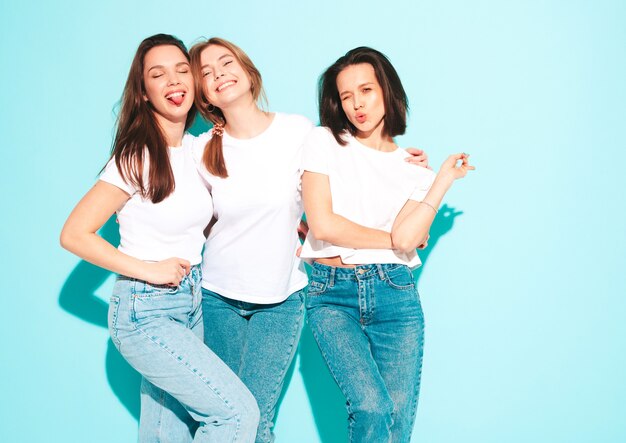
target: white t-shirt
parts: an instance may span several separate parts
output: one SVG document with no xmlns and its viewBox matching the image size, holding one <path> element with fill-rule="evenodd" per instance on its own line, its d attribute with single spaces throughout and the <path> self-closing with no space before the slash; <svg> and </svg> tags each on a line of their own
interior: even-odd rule
<svg viewBox="0 0 626 443">
<path fill-rule="evenodd" d="M 228 178 L 220 178 L 208 173 L 202 162 L 202 154 L 211 133 L 201 134 L 195 142 L 194 153 L 201 176 L 209 185 L 214 203 L 214 215 L 217 220 L 211 230 L 204 249 L 202 269 L 203 273 L 202 287 L 229 298 L 252 303 L 269 304 L 283 301 L 292 293 L 305 287 L 308 282 L 301 260 L 295 255 L 299 244 L 297 229 L 303 213 L 299 184 L 300 180 L 301 146 L 313 126 L 309 120 L 302 116 L 276 113 L 270 126 L 261 134 L 250 139 L 236 139 L 223 132 L 223 151 Z"/>
<path fill-rule="evenodd" d="M 130 195 L 130 199 L 117 211 L 121 241 L 118 249 L 126 254 L 144 261 L 158 261 L 173 257 L 186 259 L 193 265 L 201 263 L 201 254 L 205 239 L 203 232 L 210 220 L 213 212 L 211 196 L 197 173 L 196 167 L 192 152 L 192 144 L 193 136 L 186 134 L 181 147 L 169 148 L 170 161 L 175 181 L 175 189 L 167 198 L 156 204 L 142 197 L 136 188 L 126 183 L 121 176 L 113 159 L 108 163 L 100 177 L 102 181 L 115 185 Z M 148 180 L 148 161 L 144 161 L 144 180 Z"/>
<path fill-rule="evenodd" d="M 431 170 L 407 163 L 404 159 L 410 155 L 404 149 L 397 149 L 392 152 L 383 152 L 367 147 L 348 134 L 344 135 L 344 139 L 349 143 L 345 146 L 339 145 L 329 130 L 323 127 L 317 127 L 309 135 L 303 149 L 303 170 L 322 174 L 329 176 L 333 212 L 363 226 L 390 232 L 396 217 L 408 199 L 420 201 L 425 197 L 435 178 L 435 173 Z M 343 262 L 347 264 L 397 263 L 417 268 L 421 263 L 415 251 L 403 253 L 389 249 L 356 249 L 337 246 L 314 238 L 313 234 L 309 230 L 300 257 L 310 262 L 315 258 L 340 256 Z"/>
</svg>

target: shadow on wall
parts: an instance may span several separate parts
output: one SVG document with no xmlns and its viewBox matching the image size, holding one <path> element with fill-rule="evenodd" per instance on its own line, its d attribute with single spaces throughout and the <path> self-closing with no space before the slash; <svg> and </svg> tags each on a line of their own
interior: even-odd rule
<svg viewBox="0 0 626 443">
<path fill-rule="evenodd" d="M 311 407 L 321 443 L 343 443 L 349 440 L 347 429 L 348 417 L 345 405 L 345 398 L 334 381 L 321 355 L 308 325 L 303 330 L 299 348 L 300 362 L 300 370 Z M 418 285 L 420 276 L 428 257 L 441 237 L 452 229 L 455 218 L 464 213 L 444 204 L 441 208 L 431 227 L 428 245 L 425 249 L 418 252 L 423 265 L 413 272 Z"/>
<path fill-rule="evenodd" d="M 64 284 L 59 296 L 59 305 L 67 312 L 91 324 L 107 329 L 108 304 L 101 300 L 95 293 L 112 273 L 82 260 L 74 269 Z M 123 359 L 109 338 L 107 345 L 106 359 L 105 363 L 107 378 L 113 392 L 131 415 L 137 420 L 139 419 L 139 391 L 141 376 Z M 105 224 L 98 233 L 106 240 L 115 246 L 119 244 L 120 238 L 115 214 Z"/>
<path fill-rule="evenodd" d="M 321 443 L 343 443 L 348 440 L 347 427 L 348 418 L 343 395 L 332 378 L 320 353 L 309 327 L 305 324 L 299 346 L 300 370 L 310 404 Z M 81 260 L 66 281 L 60 293 L 59 304 L 65 311 L 91 324 L 107 329 L 108 304 L 94 294 L 98 289 L 110 276 L 110 272 Z M 141 376 L 125 362 L 109 338 L 105 363 L 107 378 L 113 392 L 131 415 L 137 420 L 139 419 L 139 395 Z M 418 283 L 427 259 L 441 237 L 452 229 L 454 221 L 462 212 L 443 204 L 433 223 L 427 248 L 419 252 L 423 265 L 413 272 Z M 116 217 L 112 216 L 98 233 L 116 247 L 120 240 Z M 282 394 L 278 406 L 278 410 L 294 373 L 294 364 L 292 364 L 287 374 Z M 198 133 L 204 132 L 206 128 L 200 128 Z"/>
</svg>

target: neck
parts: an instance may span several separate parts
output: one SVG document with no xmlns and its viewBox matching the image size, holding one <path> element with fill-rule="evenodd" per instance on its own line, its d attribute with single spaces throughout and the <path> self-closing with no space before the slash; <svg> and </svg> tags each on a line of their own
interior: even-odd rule
<svg viewBox="0 0 626 443">
<path fill-rule="evenodd" d="M 231 137 L 241 139 L 247 139 L 255 137 L 265 131 L 271 123 L 273 117 L 270 113 L 262 111 L 250 97 L 250 100 L 242 103 L 233 103 L 232 105 L 222 109 L 226 122 L 225 129 Z"/>
<path fill-rule="evenodd" d="M 392 137 L 383 134 L 383 130 L 384 124 L 382 119 L 379 124 L 370 131 L 357 131 L 355 138 L 361 143 L 370 148 L 381 151 L 393 151 L 398 148 Z"/>
<path fill-rule="evenodd" d="M 158 114 L 155 114 L 158 123 L 161 128 L 165 137 L 165 141 L 169 147 L 177 147 L 182 144 L 182 140 L 184 133 L 186 120 L 179 121 L 175 122 L 162 117 Z"/>
</svg>

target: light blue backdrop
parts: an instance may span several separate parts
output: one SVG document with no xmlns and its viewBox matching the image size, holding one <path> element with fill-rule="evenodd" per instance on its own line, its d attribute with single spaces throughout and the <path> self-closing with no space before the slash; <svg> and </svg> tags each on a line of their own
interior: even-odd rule
<svg viewBox="0 0 626 443">
<path fill-rule="evenodd" d="M 71 208 L 93 183 L 109 152 L 115 108 L 135 49 L 142 38 L 157 32 L 174 33 L 190 45 L 199 35 L 228 37 L 245 49 L 263 73 L 271 110 L 300 113 L 316 121 L 316 79 L 323 69 L 352 46 L 370 45 L 386 53 L 398 69 L 411 101 L 409 131 L 399 142 L 426 148 L 435 167 L 452 151 L 468 151 L 479 169 L 449 192 L 446 203 L 455 210 L 437 219 L 422 275 L 416 274 L 427 319 L 427 343 L 421 396 L 414 441 L 430 443 L 626 442 L 626 246 L 624 152 L 626 141 L 626 2 L 617 0 L 429 1 L 206 2 L 124 1 L 91 2 L 3 0 L 0 9 L 2 192 L 2 339 L 0 438 L 3 442 L 131 442 L 136 438 L 137 378 L 111 347 L 105 327 L 106 305 L 112 281 L 109 274 L 81 262 L 58 246 L 58 233 Z M 276 426 L 278 442 L 335 443 L 345 441 L 345 415 L 341 398 L 326 370 L 306 329 Z M 114 240 L 113 223 L 103 233 Z"/>
</svg>

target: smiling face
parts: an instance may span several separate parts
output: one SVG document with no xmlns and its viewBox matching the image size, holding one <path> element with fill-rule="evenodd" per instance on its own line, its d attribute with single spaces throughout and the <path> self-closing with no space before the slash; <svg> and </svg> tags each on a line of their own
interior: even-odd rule
<svg viewBox="0 0 626 443">
<path fill-rule="evenodd" d="M 150 103 L 156 117 L 174 123 L 185 123 L 189 111 L 194 101 L 193 78 L 188 60 L 178 47 L 171 45 L 162 45 L 151 48 L 145 55 L 143 65 L 143 75 L 144 99 Z"/>
<path fill-rule="evenodd" d="M 201 52 L 200 59 L 200 68 L 202 87 L 203 92 L 209 103 L 219 108 L 223 109 L 241 100 L 254 101 L 251 88 L 251 81 L 248 72 L 244 69 L 239 61 L 230 50 L 222 46 L 213 44 L 208 46 Z"/>
<path fill-rule="evenodd" d="M 381 131 L 384 124 L 385 108 L 383 91 L 378 81 L 373 67 L 367 62 L 347 66 L 337 76 L 336 84 L 344 113 L 350 122 L 357 130 L 356 135 L 360 137 L 368 137 L 375 131 Z"/>
</svg>

